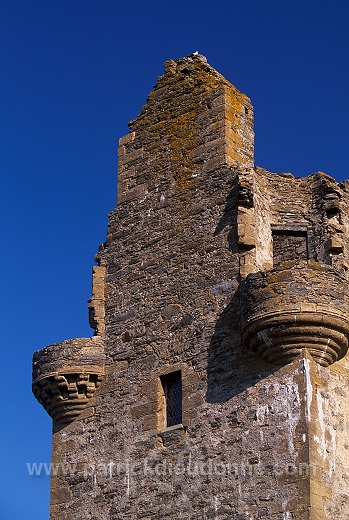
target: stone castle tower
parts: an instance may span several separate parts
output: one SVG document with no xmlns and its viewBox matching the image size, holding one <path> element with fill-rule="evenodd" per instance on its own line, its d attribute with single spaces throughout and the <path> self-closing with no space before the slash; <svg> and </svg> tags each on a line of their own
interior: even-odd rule
<svg viewBox="0 0 349 520">
<path fill-rule="evenodd" d="M 253 109 L 250 100 L 196 54 L 167 63 L 139 116 L 130 123 L 130 133 L 119 140 L 118 205 L 110 215 L 107 238 L 97 254 L 89 310 L 94 337 L 66 340 L 34 353 L 33 393 L 53 419 L 53 438 L 51 492 L 51 520 L 91 520 L 234 519 L 317 520 L 349 518 L 348 484 L 349 412 L 347 403 L 349 312 L 348 288 L 349 230 L 349 182 L 338 183 L 321 171 L 303 179 L 254 167 Z"/>
</svg>

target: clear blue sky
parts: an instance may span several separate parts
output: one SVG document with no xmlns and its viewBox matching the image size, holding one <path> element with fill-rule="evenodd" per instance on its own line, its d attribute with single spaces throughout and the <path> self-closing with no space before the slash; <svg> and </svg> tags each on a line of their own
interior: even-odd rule
<svg viewBox="0 0 349 520">
<path fill-rule="evenodd" d="M 91 335 L 87 317 L 87 300 L 90 296 L 91 276 L 94 255 L 106 236 L 107 214 L 115 207 L 117 139 L 127 133 L 127 122 L 138 114 L 157 78 L 163 71 L 163 62 L 198 51 L 207 56 L 209 63 L 251 98 L 255 108 L 256 164 L 273 171 L 290 171 L 299 176 L 322 170 L 340 180 L 348 177 L 349 105 L 348 99 L 349 9 L 347 1 L 267 1 L 187 1 L 47 0 L 2 0 L 0 4 L 1 137 L 0 144 L 1 204 L 2 341 L 0 515 L 1 520 L 48 520 L 49 478 L 28 476 L 26 462 L 50 462 L 51 421 L 31 394 L 31 357 L 34 350 L 64 339 Z"/>
</svg>

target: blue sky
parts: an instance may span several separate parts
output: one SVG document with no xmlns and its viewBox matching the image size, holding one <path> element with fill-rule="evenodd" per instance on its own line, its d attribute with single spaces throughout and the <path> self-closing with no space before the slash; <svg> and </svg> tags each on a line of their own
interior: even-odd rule
<svg viewBox="0 0 349 520">
<path fill-rule="evenodd" d="M 255 108 L 256 164 L 273 171 L 290 171 L 299 177 L 322 170 L 340 180 L 348 177 L 349 104 L 348 100 L 349 4 L 345 1 L 234 1 L 202 2 L 157 0 L 124 2 L 105 0 L 2 0 L 0 4 L 0 100 L 0 172 L 2 183 L 0 192 L 2 300 L 2 407 L 0 493 L 0 519 L 48 520 L 49 477 L 28 475 L 26 462 L 50 462 L 51 421 L 31 394 L 31 358 L 33 351 L 63 339 L 91 336 L 86 303 L 90 296 L 92 259 L 106 236 L 107 213 L 115 207 L 117 139 L 128 132 L 127 122 L 138 114 L 157 78 L 163 71 L 163 62 L 198 51 L 207 56 L 208 62 L 251 98 Z"/>
</svg>

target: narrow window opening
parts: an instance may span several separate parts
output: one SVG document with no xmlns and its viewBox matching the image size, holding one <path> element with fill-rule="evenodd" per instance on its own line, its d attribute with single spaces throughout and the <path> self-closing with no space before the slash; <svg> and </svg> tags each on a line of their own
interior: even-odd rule
<svg viewBox="0 0 349 520">
<path fill-rule="evenodd" d="M 289 260 L 307 260 L 309 256 L 308 253 L 307 232 L 302 230 L 286 230 L 272 229 L 273 245 L 273 262 L 275 266 L 284 261 Z"/>
<path fill-rule="evenodd" d="M 161 376 L 161 381 L 163 390 L 164 400 L 164 405 L 165 427 L 173 426 L 182 423 L 182 386 L 181 371 L 177 371 L 163 376 Z"/>
</svg>

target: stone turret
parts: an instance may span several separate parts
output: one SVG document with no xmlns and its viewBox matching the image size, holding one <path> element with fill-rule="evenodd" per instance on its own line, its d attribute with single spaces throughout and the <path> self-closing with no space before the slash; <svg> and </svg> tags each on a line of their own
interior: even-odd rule
<svg viewBox="0 0 349 520">
<path fill-rule="evenodd" d="M 349 329 L 349 304 L 347 290 L 347 279 L 336 270 L 327 265 L 310 260 L 308 261 L 284 261 L 270 271 L 263 271 L 247 277 L 243 283 L 242 305 L 244 309 L 243 316 L 243 341 L 269 362 L 278 365 L 293 361 L 306 349 L 316 362 L 323 366 L 327 366 L 342 358 L 347 353 Z"/>
<path fill-rule="evenodd" d="M 103 378 L 105 358 L 103 342 L 98 337 L 93 338 L 81 338 L 64 341 L 47 347 L 35 353 L 33 361 L 33 391 L 35 396 L 52 418 L 56 426 L 68 424 L 77 418 L 86 417 L 86 409 L 88 410 L 93 402 L 90 401 Z M 85 414 L 81 415 L 85 409 Z"/>
<path fill-rule="evenodd" d="M 302 179 L 287 173 L 271 173 L 253 165 L 253 108 L 249 99 L 206 63 L 206 58 L 198 54 L 167 63 L 139 116 L 130 123 L 130 133 L 119 140 L 118 205 L 110 215 L 107 238 L 97 254 L 89 310 L 93 338 L 68 340 L 42 349 L 34 355 L 33 392 L 54 420 L 52 462 L 55 469 L 51 483 L 51 518 L 55 520 L 78 518 L 148 519 L 272 519 L 321 520 L 349 517 L 347 490 L 348 412 L 345 388 L 348 377 L 349 302 L 348 297 L 349 207 L 348 182 L 338 183 L 321 171 Z M 59 470 L 73 460 L 72 472 Z"/>
</svg>

